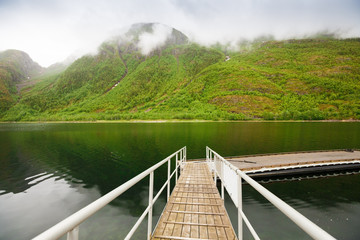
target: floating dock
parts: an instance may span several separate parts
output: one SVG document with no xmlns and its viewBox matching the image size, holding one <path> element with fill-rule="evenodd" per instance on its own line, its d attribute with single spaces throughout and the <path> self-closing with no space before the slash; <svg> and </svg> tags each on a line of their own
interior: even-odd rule
<svg viewBox="0 0 360 240">
<path fill-rule="evenodd" d="M 282 176 L 303 174 L 316 173 L 321 173 L 335 171 L 343 171 L 356 169 L 360 169 L 360 150 L 335 150 L 333 151 L 298 152 L 290 153 L 271 154 L 265 155 L 254 155 L 235 157 L 226 157 L 226 159 L 236 167 L 243 171 L 253 178 L 260 177 Z"/>
<path fill-rule="evenodd" d="M 224 206 L 224 204 L 214 183 L 213 176 L 210 172 L 206 163 L 199 163 L 194 162 L 186 164 L 165 208 L 152 237 L 153 240 L 169 239 L 237 239 L 229 218 Z"/>
</svg>

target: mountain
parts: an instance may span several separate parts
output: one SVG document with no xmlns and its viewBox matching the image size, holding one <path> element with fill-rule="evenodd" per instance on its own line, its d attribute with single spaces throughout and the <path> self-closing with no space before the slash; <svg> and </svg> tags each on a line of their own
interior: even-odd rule
<svg viewBox="0 0 360 240">
<path fill-rule="evenodd" d="M 323 119 L 360 119 L 360 39 L 347 39 L 321 38 L 281 41 L 267 40 L 244 44 L 239 44 L 238 49 L 232 50 L 218 44 L 213 47 L 204 47 L 192 42 L 181 32 L 165 25 L 152 23 L 143 23 L 131 26 L 128 31 L 103 43 L 96 54 L 81 57 L 60 73 L 55 73 L 42 78 L 39 83 L 21 90 L 21 99 L 0 117 L 5 121 L 22 120 L 78 120 L 165 119 L 204 119 L 215 120 L 270 119 L 302 119 L 306 120 Z"/>
<path fill-rule="evenodd" d="M 3 111 L 9 108 L 13 104 L 15 103 L 18 96 L 18 91 L 16 85 L 23 82 L 28 81 L 34 77 L 38 76 L 42 71 L 42 67 L 31 59 L 27 53 L 21 51 L 15 50 L 8 50 L 0 53 L 0 110 Z"/>
</svg>

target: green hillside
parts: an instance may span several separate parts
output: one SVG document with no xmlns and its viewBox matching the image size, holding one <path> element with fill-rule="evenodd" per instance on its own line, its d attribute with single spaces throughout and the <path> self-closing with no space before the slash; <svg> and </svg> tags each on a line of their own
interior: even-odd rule
<svg viewBox="0 0 360 240">
<path fill-rule="evenodd" d="M 164 44 L 147 55 L 142 54 L 139 44 L 141 34 L 145 32 L 152 33 L 152 24 L 140 24 L 130 29 L 127 35 L 115 38 L 102 44 L 97 54 L 84 56 L 76 61 L 61 73 L 43 76 L 40 83 L 21 89 L 21 99 L 8 110 L 1 112 L 1 119 L 7 121 L 85 120 L 176 119 L 239 120 L 248 119 L 277 119 L 281 120 L 300 119 L 308 120 L 325 119 L 360 119 L 360 39 L 314 39 L 256 42 L 238 51 L 223 51 L 221 47 L 207 48 L 188 41 L 187 37 L 173 28 Z"/>
<path fill-rule="evenodd" d="M 8 50 L 0 53 L 0 112 L 4 112 L 14 104 L 15 104 L 18 98 L 18 90 L 16 85 L 22 82 L 30 81 L 35 76 L 39 75 L 42 69 L 37 63 L 33 62 L 31 58 L 24 52 L 16 50 Z"/>
</svg>

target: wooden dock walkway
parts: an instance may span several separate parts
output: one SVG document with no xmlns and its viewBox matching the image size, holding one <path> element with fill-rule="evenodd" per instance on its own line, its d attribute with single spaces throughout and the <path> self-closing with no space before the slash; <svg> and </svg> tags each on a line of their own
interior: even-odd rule
<svg viewBox="0 0 360 240">
<path fill-rule="evenodd" d="M 152 237 L 153 240 L 166 239 L 183 240 L 198 239 L 237 239 L 224 205 L 224 203 L 220 196 L 208 167 L 206 163 L 191 162 L 187 162 L 162 214 Z"/>
<path fill-rule="evenodd" d="M 238 230 L 239 238 L 242 239 L 244 222 L 255 239 L 260 239 L 242 209 L 242 198 L 241 189 L 242 181 L 246 181 L 251 187 L 268 200 L 314 239 L 336 239 L 322 229 L 251 178 L 209 147 L 206 147 L 206 161 L 187 161 L 187 150 L 185 146 L 126 182 L 111 191 L 45 231 L 34 238 L 38 240 L 59 239 L 66 234 L 68 239 L 79 239 L 79 225 L 144 178 L 149 177 L 149 204 L 124 239 L 130 239 L 147 215 L 148 221 L 147 239 L 166 240 L 166 239 L 183 240 L 210 239 L 237 239 L 232 225 L 212 176 L 211 171 L 221 179 L 221 189 L 227 191 L 237 209 L 238 217 Z M 174 174 L 177 182 L 155 229 L 152 234 L 153 205 L 167 186 L 167 197 L 170 193 L 170 182 Z M 161 189 L 154 198 L 154 171 L 165 165 L 168 165 L 168 176 Z M 172 159 L 176 161 L 174 171 L 170 172 Z M 179 179 L 177 179 L 177 171 L 179 167 L 183 168 Z M 235 160 L 235 161 L 254 164 L 252 160 Z M 353 157 L 360 153 L 358 149 Z M 340 157 L 342 161 L 345 157 Z"/>
</svg>

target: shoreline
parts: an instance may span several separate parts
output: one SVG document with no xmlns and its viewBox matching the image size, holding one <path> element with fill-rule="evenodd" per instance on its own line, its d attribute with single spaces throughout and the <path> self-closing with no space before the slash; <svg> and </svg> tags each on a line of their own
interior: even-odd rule
<svg viewBox="0 0 360 240">
<path fill-rule="evenodd" d="M 157 120 L 104 120 L 82 121 L 26 121 L 0 121 L 0 124 L 18 124 L 23 123 L 21 124 L 27 123 L 31 124 L 31 123 L 35 124 L 60 123 L 226 123 L 238 123 L 242 122 L 251 123 L 277 123 L 282 122 L 295 123 L 304 122 L 302 123 L 311 122 L 342 122 L 346 123 L 351 122 L 360 122 L 360 120 L 353 119 L 349 120 L 348 119 L 340 120 L 256 120 L 258 119 L 252 120 L 209 120 L 194 119 L 190 120 L 180 120 L 176 119 L 170 120 L 161 119 Z"/>
</svg>

